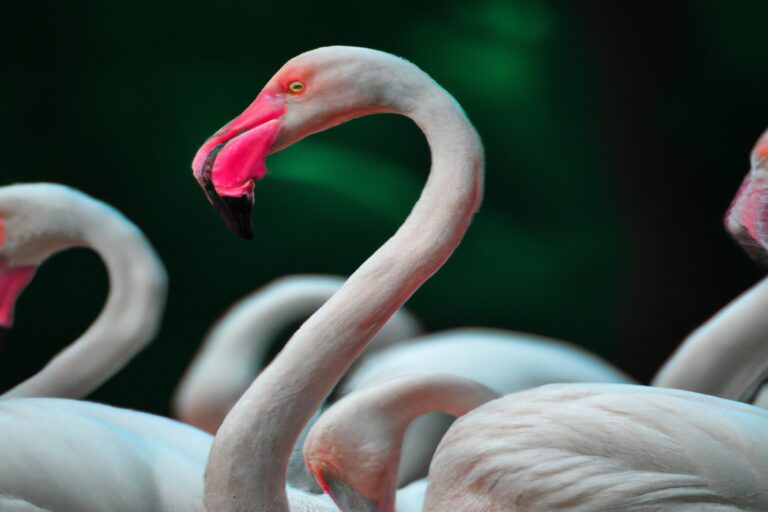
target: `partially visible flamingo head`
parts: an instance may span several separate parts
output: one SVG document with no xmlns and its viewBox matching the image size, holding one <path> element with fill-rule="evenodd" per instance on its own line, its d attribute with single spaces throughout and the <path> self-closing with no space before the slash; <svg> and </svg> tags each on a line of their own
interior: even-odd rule
<svg viewBox="0 0 768 512">
<path fill-rule="evenodd" d="M 0 187 L 0 329 L 8 330 L 13 324 L 14 308 L 18 298 L 33 277 L 38 266 L 53 253 L 77 244 L 74 228 L 68 221 L 74 213 L 67 207 L 74 202 L 76 197 L 85 196 L 69 188 L 51 184 L 23 184 Z"/>
<path fill-rule="evenodd" d="M 754 259 L 763 264 L 768 264 L 768 131 L 766 131 L 755 145 L 751 157 L 751 168 L 730 206 L 724 220 L 726 228 L 731 235 L 744 249 Z"/>
<path fill-rule="evenodd" d="M 251 215 L 254 181 L 262 178 L 266 172 L 265 160 L 267 155 L 284 148 L 309 135 L 334 126 L 353 118 L 373 113 L 392 111 L 410 102 L 401 88 L 383 85 L 391 81 L 391 75 L 404 61 L 389 54 L 365 48 L 334 46 L 312 50 L 291 59 L 272 77 L 248 108 L 208 139 L 197 152 L 192 163 L 193 173 L 209 200 L 231 230 L 242 238 L 252 238 Z"/>
<path fill-rule="evenodd" d="M 359 403 L 358 397 L 365 399 L 365 393 L 352 393 L 334 405 L 319 418 L 306 438 L 303 449 L 305 462 L 320 486 L 333 500 L 342 512 L 394 512 L 399 462 L 405 426 L 391 419 L 396 416 L 389 411 L 380 411 L 373 420 L 357 412 L 368 404 Z"/>
</svg>

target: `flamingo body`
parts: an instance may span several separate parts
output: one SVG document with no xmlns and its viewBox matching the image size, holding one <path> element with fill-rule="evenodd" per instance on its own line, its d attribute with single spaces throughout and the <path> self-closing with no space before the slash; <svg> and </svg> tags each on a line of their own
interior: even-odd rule
<svg viewBox="0 0 768 512">
<path fill-rule="evenodd" d="M 504 511 L 620 511 L 624 512 L 681 511 L 730 512 L 768 510 L 768 463 L 768 442 L 764 439 L 768 428 L 768 412 L 758 408 L 710 396 L 684 391 L 615 384 L 555 384 L 506 396 L 475 409 L 456 421 L 441 443 L 431 465 L 424 510 L 433 511 L 499 512 Z"/>
<path fill-rule="evenodd" d="M 203 473 L 211 443 L 210 436 L 192 427 L 157 416 L 76 400 L 44 398 L 0 399 L 0 453 L 4 462 L 0 467 L 0 510 L 12 510 L 21 505 L 51 512 L 156 511 L 202 511 L 202 489 Z"/>
</svg>

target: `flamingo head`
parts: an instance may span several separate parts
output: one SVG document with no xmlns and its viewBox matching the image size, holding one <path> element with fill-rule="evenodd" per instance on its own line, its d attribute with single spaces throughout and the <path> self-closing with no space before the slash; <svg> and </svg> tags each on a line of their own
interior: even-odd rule
<svg viewBox="0 0 768 512">
<path fill-rule="evenodd" d="M 395 497 L 403 433 L 403 427 L 391 420 L 386 410 L 372 421 L 365 420 L 364 415 L 356 414 L 360 409 L 359 403 L 355 403 L 356 395 L 361 398 L 364 393 L 353 393 L 335 404 L 318 419 L 307 436 L 303 449 L 305 461 L 320 487 L 330 496 L 342 512 L 395 512 Z"/>
<path fill-rule="evenodd" d="M 6 226 L 10 223 L 4 217 L 0 217 L 0 343 L 4 343 L 8 333 L 13 324 L 15 305 L 19 296 L 34 276 L 37 266 L 36 264 L 28 264 L 24 262 L 15 262 L 13 256 L 14 251 L 11 245 L 11 234 Z"/>
<path fill-rule="evenodd" d="M 394 105 L 403 103 L 402 91 L 385 87 L 389 72 L 395 63 L 402 67 L 402 60 L 389 54 L 362 48 L 335 46 L 312 50 L 290 60 L 272 77 L 250 106 L 207 140 L 197 152 L 192 162 L 193 174 L 211 203 L 234 233 L 244 238 L 252 238 L 251 214 L 254 183 L 266 174 L 265 160 L 268 155 L 286 147 L 309 135 L 326 129 L 353 118 L 373 113 L 395 110 Z"/>
<path fill-rule="evenodd" d="M 0 328 L 10 328 L 13 322 L 14 307 L 18 298 L 34 276 L 36 269 L 50 256 L 65 249 L 84 244 L 82 229 L 84 221 L 80 217 L 80 210 L 94 201 L 74 189 L 56 184 L 37 183 L 12 185 L 0 187 Z"/>
<path fill-rule="evenodd" d="M 766 131 L 757 143 L 752 153 L 750 171 L 742 183 L 725 216 L 724 222 L 727 230 L 731 235 L 751 257 L 763 264 L 768 264 L 768 131 Z"/>
<path fill-rule="evenodd" d="M 33 278 L 37 267 L 33 265 L 11 266 L 6 259 L 0 257 L 0 344 L 4 342 L 8 330 L 12 327 L 14 315 L 15 304 L 18 298 L 27 285 Z"/>
<path fill-rule="evenodd" d="M 312 462 L 307 461 L 307 465 L 315 478 L 318 484 L 326 494 L 328 494 L 342 512 L 395 512 L 393 507 L 386 507 L 383 499 L 378 499 L 374 497 L 369 498 L 364 494 L 352 483 L 341 477 L 326 464 L 318 461 Z"/>
</svg>

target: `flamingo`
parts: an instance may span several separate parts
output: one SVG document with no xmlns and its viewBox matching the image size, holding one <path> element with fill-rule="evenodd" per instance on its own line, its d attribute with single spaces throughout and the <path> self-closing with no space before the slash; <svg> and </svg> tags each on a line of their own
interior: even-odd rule
<svg viewBox="0 0 768 512">
<path fill-rule="evenodd" d="M 100 255 L 106 265 L 110 281 L 110 292 L 104 308 L 85 333 L 52 359 L 42 370 L 5 393 L 1 398 L 44 397 L 81 398 L 93 391 L 121 368 L 152 340 L 159 328 L 166 296 L 167 279 L 164 267 L 154 251 L 137 227 L 112 208 L 73 189 L 55 184 L 20 184 L 0 188 L 0 326 L 12 327 L 15 301 L 34 276 L 36 268 L 52 254 L 68 248 L 82 246 L 91 247 Z"/>
<path fill-rule="evenodd" d="M 310 134 L 366 114 L 393 112 L 411 117 L 425 134 L 432 152 L 432 168 L 424 190 L 403 226 L 347 280 L 340 290 L 300 327 L 274 361 L 261 373 L 229 413 L 216 435 L 206 471 L 204 502 L 208 511 L 245 511 L 255 507 L 273 512 L 296 510 L 284 483 L 290 451 L 312 414 L 384 323 L 432 273 L 438 270 L 459 243 L 481 201 L 484 161 L 480 138 L 455 100 L 415 65 L 389 54 L 360 47 L 326 47 L 302 54 L 285 64 L 244 112 L 205 142 L 193 159 L 193 172 L 208 198 L 235 234 L 251 237 L 250 216 L 253 200 L 253 181 L 265 175 L 265 155 L 285 147 Z"/>
<path fill-rule="evenodd" d="M 207 432 L 214 434 L 228 412 L 267 362 L 267 358 L 279 333 L 288 326 L 314 312 L 341 287 L 344 281 L 342 277 L 321 275 L 295 275 L 280 278 L 253 292 L 235 304 L 212 328 L 178 386 L 173 399 L 173 407 L 176 417 Z M 415 318 L 402 308 L 387 322 L 366 351 L 383 350 L 395 342 L 416 336 L 421 330 Z"/>
<path fill-rule="evenodd" d="M 302 66 L 294 62 L 286 68 L 246 111 L 207 141 L 195 157 L 193 164 L 195 175 L 209 199 L 226 220 L 229 227 L 242 236 L 251 236 L 247 216 L 252 198 L 252 179 L 260 178 L 265 173 L 264 160 L 257 155 L 286 146 L 291 136 L 295 139 L 357 115 L 395 109 L 395 105 L 378 105 L 361 103 L 359 112 L 354 112 L 355 105 L 347 105 L 343 96 L 352 94 L 339 87 L 339 98 L 321 97 L 327 107 L 314 118 L 306 117 L 304 130 L 298 126 L 298 121 L 286 127 L 285 122 L 294 116 L 311 115 L 320 99 L 310 101 L 318 93 L 305 94 L 303 81 L 290 79 L 291 73 L 300 72 L 291 66 Z M 401 482 L 407 482 L 424 474 L 431 454 L 448 425 L 443 418 L 433 416 L 419 421 L 406 442 L 410 448 L 402 467 Z M 627 377 L 612 369 L 597 367 L 603 364 L 596 361 L 588 361 L 586 356 L 579 352 L 572 371 L 576 378 L 561 374 L 558 380 L 628 381 Z M 462 349 L 467 347 L 466 341 L 456 343 L 454 333 L 449 333 L 445 344 L 427 344 L 436 350 L 421 352 L 422 360 L 431 367 L 460 364 Z M 376 371 L 376 363 L 352 372 L 350 380 L 357 383 L 344 388 L 348 390 L 374 382 L 386 372 Z M 495 340 L 487 342 L 486 361 L 490 362 L 493 357 L 491 346 L 498 345 L 502 354 L 508 357 L 509 351 Z M 472 145 L 478 151 L 470 164 L 478 165 L 482 159 L 479 140 L 473 140 Z M 438 98 L 450 109 L 456 111 L 455 102 L 441 94 Z M 431 80 L 423 77 L 415 77 L 431 90 L 437 89 Z M 389 371 L 389 377 L 400 374 L 393 359 Z M 388 351 L 393 354 L 399 350 L 409 353 L 408 347 L 392 348 Z M 306 112 L 291 110 L 294 104 L 297 108 L 307 103 Z M 376 84 L 363 83 L 362 90 L 368 85 L 373 89 L 381 87 Z M 478 170 L 472 169 L 478 181 L 482 178 Z M 291 129 L 300 132 L 299 136 L 288 135 Z M 307 73 L 322 72 L 327 70 L 312 69 Z M 438 155 L 449 161 L 452 156 Z M 291 91 L 292 85 L 302 90 Z M 479 189 L 480 183 L 470 183 Z M 405 82 L 394 86 L 405 87 Z M 469 130 L 470 135 L 474 137 L 474 130 Z M 385 361 L 386 356 L 375 360 Z M 547 376 L 545 382 L 552 381 Z"/>
<path fill-rule="evenodd" d="M 25 184 L 0 187 L 0 315 L 6 328 L 12 324 L 14 303 L 41 263 L 56 252 L 75 246 L 91 247 L 101 255 L 109 273 L 111 287 L 105 308 L 88 330 L 37 373 L 0 397 L 0 455 L 4 461 L 0 470 L 0 510 L 77 512 L 152 510 L 202 510 L 202 478 L 211 438 L 197 429 L 153 415 L 70 399 L 84 396 L 104 382 L 152 339 L 158 327 L 165 299 L 166 273 L 157 255 L 137 227 L 112 208 L 70 188 L 53 184 Z"/>
<path fill-rule="evenodd" d="M 768 411 L 742 403 L 687 391 L 622 384 L 554 384 L 512 394 L 482 405 L 457 420 L 442 441 L 431 464 L 424 510 L 500 511 L 505 510 L 534 511 L 601 511 L 648 512 L 658 510 L 724 512 L 768 510 L 767 467 L 768 447 L 764 436 L 768 428 Z"/>
</svg>

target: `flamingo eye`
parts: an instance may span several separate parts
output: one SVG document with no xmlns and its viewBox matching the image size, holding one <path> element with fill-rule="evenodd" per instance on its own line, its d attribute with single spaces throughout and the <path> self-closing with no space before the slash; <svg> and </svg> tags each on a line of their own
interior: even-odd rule
<svg viewBox="0 0 768 512">
<path fill-rule="evenodd" d="M 303 92 L 305 88 L 305 84 L 302 82 L 297 80 L 290 83 L 287 88 L 289 92 L 293 93 L 294 94 L 298 94 Z"/>
</svg>

